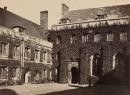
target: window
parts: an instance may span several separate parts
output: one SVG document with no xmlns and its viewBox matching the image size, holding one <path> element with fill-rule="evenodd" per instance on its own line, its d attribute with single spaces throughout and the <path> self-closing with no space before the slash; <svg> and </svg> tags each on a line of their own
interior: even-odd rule
<svg viewBox="0 0 130 95">
<path fill-rule="evenodd" d="M 19 27 L 15 27 L 13 28 L 15 32 L 19 32 Z"/>
<path fill-rule="evenodd" d="M 8 75 L 8 67 L 6 66 L 0 66 L 0 78 L 2 78 L 7 79 Z"/>
<path fill-rule="evenodd" d="M 21 68 L 15 67 L 13 67 L 13 77 L 19 77 L 20 69 Z"/>
<path fill-rule="evenodd" d="M 40 50 L 36 49 L 35 50 L 35 61 L 40 62 Z"/>
<path fill-rule="evenodd" d="M 2 42 L 1 45 L 1 52 L 2 56 L 6 56 L 7 57 L 9 53 L 9 43 L 6 43 Z"/>
<path fill-rule="evenodd" d="M 70 39 L 70 43 L 76 43 L 76 36 L 74 35 L 72 35 Z"/>
<path fill-rule="evenodd" d="M 85 33 L 82 37 L 82 43 L 87 43 L 88 41 L 88 35 L 86 34 Z"/>
<path fill-rule="evenodd" d="M 19 60 L 20 56 L 20 46 L 18 45 L 14 45 L 14 56 L 13 54 L 14 58 L 18 58 Z"/>
<path fill-rule="evenodd" d="M 113 35 L 114 37 L 113 33 L 109 33 L 108 35 L 107 33 L 107 41 L 113 41 Z"/>
<path fill-rule="evenodd" d="M 43 78 L 47 78 L 47 69 L 43 69 Z"/>
<path fill-rule="evenodd" d="M 120 40 L 122 41 L 126 41 L 127 39 L 127 33 L 125 32 L 121 32 L 120 35 Z"/>
<path fill-rule="evenodd" d="M 46 61 L 47 53 L 48 52 L 43 52 L 43 62 Z"/>
<path fill-rule="evenodd" d="M 95 19 L 103 19 L 107 17 L 107 14 L 98 14 Z"/>
<path fill-rule="evenodd" d="M 51 58 L 51 53 L 48 53 L 47 63 L 51 63 L 52 57 Z"/>
<path fill-rule="evenodd" d="M 60 51 L 55 54 L 55 58 L 56 60 L 60 60 Z"/>
<path fill-rule="evenodd" d="M 67 23 L 71 22 L 69 21 L 71 20 L 67 18 L 65 19 L 61 19 L 60 21 L 62 24 Z"/>
<path fill-rule="evenodd" d="M 52 80 L 52 72 L 51 70 L 49 76 L 50 74 L 50 80 Z"/>
<path fill-rule="evenodd" d="M 25 55 L 24 53 L 25 59 L 30 60 L 31 56 L 31 49 L 27 47 L 25 47 Z"/>
<path fill-rule="evenodd" d="M 17 33 L 23 34 L 25 29 L 21 27 L 17 26 L 12 28 L 15 29 L 13 30 Z"/>
<path fill-rule="evenodd" d="M 90 73 L 92 77 L 93 75 L 98 77 L 102 75 L 102 69 L 101 62 L 102 60 L 100 55 L 96 53 L 92 55 L 91 54 L 90 61 Z"/>
<path fill-rule="evenodd" d="M 61 42 L 61 38 L 62 37 L 58 36 L 56 38 L 56 44 L 60 44 Z"/>
<path fill-rule="evenodd" d="M 101 35 L 99 34 L 95 34 L 94 37 L 94 42 L 100 42 L 101 38 Z"/>
</svg>

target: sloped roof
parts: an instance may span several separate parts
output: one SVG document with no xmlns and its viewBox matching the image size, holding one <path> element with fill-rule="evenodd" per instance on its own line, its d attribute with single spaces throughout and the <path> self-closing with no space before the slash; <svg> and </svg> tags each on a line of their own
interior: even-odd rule
<svg viewBox="0 0 130 95">
<path fill-rule="evenodd" d="M 78 10 L 73 10 L 69 11 L 64 15 L 63 16 L 61 19 L 70 19 L 70 23 L 73 22 L 78 22 L 85 21 L 94 20 L 97 15 L 106 14 L 107 16 L 107 18 L 111 18 L 126 17 L 130 17 L 130 4 L 127 4 L 123 5 L 111 6 L 107 7 L 93 8 Z"/>
<path fill-rule="evenodd" d="M 25 28 L 25 33 L 28 35 L 36 37 L 43 39 L 46 39 L 45 33 L 46 31 L 39 25 L 28 20 L 17 15 L 13 13 L 8 11 L 1 8 L 0 9 L 0 16 L 1 22 L 0 20 L 0 25 L 7 28 L 12 28 L 16 26 L 19 26 Z"/>
</svg>

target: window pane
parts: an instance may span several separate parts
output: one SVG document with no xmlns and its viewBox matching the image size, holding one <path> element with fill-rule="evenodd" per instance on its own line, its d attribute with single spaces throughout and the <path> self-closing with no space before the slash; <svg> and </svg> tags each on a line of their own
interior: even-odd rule
<svg viewBox="0 0 130 95">
<path fill-rule="evenodd" d="M 41 62 L 40 61 L 40 50 L 35 49 L 35 61 Z"/>
<path fill-rule="evenodd" d="M 25 59 L 28 59 L 28 61 L 31 57 L 31 49 L 27 47 L 25 47 L 25 54 L 24 52 Z"/>
<path fill-rule="evenodd" d="M 82 43 L 87 43 L 88 41 L 88 34 L 87 36 L 86 34 L 82 36 Z"/>
<path fill-rule="evenodd" d="M 120 40 L 122 41 L 126 41 L 127 39 L 127 33 L 126 32 L 122 32 L 121 34 L 120 32 Z"/>
<path fill-rule="evenodd" d="M 47 78 L 47 69 L 43 69 L 43 78 Z"/>
<path fill-rule="evenodd" d="M 4 78 L 7 79 L 8 75 L 8 67 L 6 66 L 0 66 L 0 78 Z"/>
<path fill-rule="evenodd" d="M 70 43 L 76 43 L 76 36 L 74 35 L 72 35 L 70 39 Z"/>
<path fill-rule="evenodd" d="M 101 35 L 99 34 L 95 34 L 94 37 L 94 42 L 100 42 L 101 38 Z"/>
<path fill-rule="evenodd" d="M 107 41 L 113 41 L 113 34 L 107 34 Z"/>
<path fill-rule="evenodd" d="M 61 42 L 61 38 L 62 37 L 58 36 L 56 38 L 56 44 L 60 44 Z"/>
<path fill-rule="evenodd" d="M 18 45 L 14 45 L 14 57 L 17 58 L 15 57 L 20 58 L 20 46 Z"/>
<path fill-rule="evenodd" d="M 1 43 L 1 54 L 5 56 L 8 56 L 9 48 L 9 44 L 7 43 Z"/>
</svg>

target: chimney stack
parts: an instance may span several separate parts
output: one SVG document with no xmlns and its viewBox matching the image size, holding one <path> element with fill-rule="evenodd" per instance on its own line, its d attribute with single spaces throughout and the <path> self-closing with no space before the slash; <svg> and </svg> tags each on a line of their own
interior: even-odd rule
<svg viewBox="0 0 130 95">
<path fill-rule="evenodd" d="M 7 10 L 7 6 L 4 6 L 4 10 Z"/>
<path fill-rule="evenodd" d="M 69 11 L 69 7 L 65 4 L 63 2 L 62 7 L 62 16 L 66 14 L 67 11 Z"/>
<path fill-rule="evenodd" d="M 41 11 L 40 14 L 40 23 L 41 27 L 43 27 L 46 31 L 48 28 L 48 11 Z"/>
</svg>

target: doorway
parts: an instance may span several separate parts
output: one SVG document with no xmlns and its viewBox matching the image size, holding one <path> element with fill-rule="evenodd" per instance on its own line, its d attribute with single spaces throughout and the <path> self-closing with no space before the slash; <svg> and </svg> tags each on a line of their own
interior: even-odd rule
<svg viewBox="0 0 130 95">
<path fill-rule="evenodd" d="M 29 71 L 28 70 L 25 74 L 25 84 L 29 83 L 31 75 L 31 72 Z"/>
<path fill-rule="evenodd" d="M 73 84 L 77 84 L 79 79 L 79 72 L 77 67 L 72 67 L 71 70 L 71 77 L 72 75 L 71 82 Z"/>
</svg>

